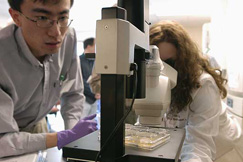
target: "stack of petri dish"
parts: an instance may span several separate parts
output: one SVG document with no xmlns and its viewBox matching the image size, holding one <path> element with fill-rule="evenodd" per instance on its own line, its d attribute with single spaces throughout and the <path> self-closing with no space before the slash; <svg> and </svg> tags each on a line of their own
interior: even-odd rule
<svg viewBox="0 0 243 162">
<path fill-rule="evenodd" d="M 141 126 L 137 126 L 129 124 L 126 124 L 125 127 L 125 145 L 128 146 L 139 148 L 147 150 L 153 150 L 159 147 L 168 142 L 169 142 L 170 136 L 169 130 L 161 128 L 157 128 Z"/>
</svg>

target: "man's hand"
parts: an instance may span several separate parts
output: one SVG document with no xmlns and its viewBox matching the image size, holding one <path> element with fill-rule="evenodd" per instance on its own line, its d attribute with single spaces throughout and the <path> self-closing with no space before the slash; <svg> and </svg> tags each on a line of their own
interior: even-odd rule
<svg viewBox="0 0 243 162">
<path fill-rule="evenodd" d="M 93 131 L 97 130 L 97 122 L 93 120 L 96 116 L 96 114 L 94 114 L 86 117 L 80 120 L 73 128 L 69 130 L 65 130 L 60 132 L 57 132 L 57 143 L 58 149 L 60 149 L 67 144 L 68 144 L 84 136 L 88 135 L 88 134 L 93 132 Z"/>
</svg>

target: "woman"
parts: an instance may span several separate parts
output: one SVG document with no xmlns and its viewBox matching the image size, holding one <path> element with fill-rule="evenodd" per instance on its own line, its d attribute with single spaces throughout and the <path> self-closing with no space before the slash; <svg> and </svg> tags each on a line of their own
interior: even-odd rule
<svg viewBox="0 0 243 162">
<path fill-rule="evenodd" d="M 220 69 L 213 69 L 210 65 L 208 60 L 202 56 L 196 44 L 195 44 L 181 25 L 175 22 L 169 21 L 164 21 L 153 25 L 150 29 L 150 45 L 158 45 L 161 59 L 162 60 L 170 65 L 178 71 L 177 86 L 172 91 L 171 107 L 165 120 L 166 127 L 185 127 L 186 135 L 182 149 L 181 158 L 182 162 L 211 162 L 225 152 L 225 150 L 218 150 L 218 143 L 222 143 L 222 141 L 232 143 L 239 140 L 241 133 L 241 129 L 236 120 L 228 114 L 226 112 L 226 107 L 221 100 L 227 96 L 227 91 L 225 87 L 227 79 L 222 78 Z"/>
</svg>

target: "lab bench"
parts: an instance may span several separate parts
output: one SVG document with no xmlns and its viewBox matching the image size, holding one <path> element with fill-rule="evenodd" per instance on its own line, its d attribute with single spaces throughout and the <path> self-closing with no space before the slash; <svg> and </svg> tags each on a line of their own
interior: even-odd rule
<svg viewBox="0 0 243 162">
<path fill-rule="evenodd" d="M 0 162 L 66 162 L 66 159 L 62 157 L 62 150 L 58 150 L 57 147 L 56 147 L 45 150 L 41 151 L 40 151 L 36 153 L 32 153 L 16 156 L 10 157 L 0 158 Z"/>
<path fill-rule="evenodd" d="M 169 142 L 154 150 L 146 150 L 130 147 L 125 146 L 125 155 L 122 161 L 131 162 L 142 162 L 140 161 L 147 162 L 176 162 L 180 161 L 180 153 L 182 145 L 184 140 L 185 134 L 185 130 L 183 129 L 169 129 L 170 133 L 170 138 Z M 94 161 L 98 152 L 100 149 L 100 142 L 98 138 L 99 134 L 99 131 L 95 131 L 89 135 L 82 138 L 65 146 L 63 149 L 63 156 L 71 160 Z"/>
<path fill-rule="evenodd" d="M 45 161 L 38 160 L 39 153 L 35 153 L 29 154 L 8 158 L 4 158 L 0 159 L 0 162 L 58 162 L 62 162 L 71 161 L 75 159 L 81 159 L 85 160 L 94 161 L 95 157 L 100 149 L 100 141 L 98 140 L 99 132 L 100 131 L 96 131 L 76 141 L 69 144 L 63 148 L 65 150 L 59 150 L 55 147 L 42 152 L 46 152 L 46 157 Z M 136 161 L 151 162 L 151 160 L 154 162 L 179 162 L 181 147 L 183 143 L 185 135 L 185 129 L 170 129 L 170 140 L 169 142 L 154 150 L 148 151 L 131 147 L 125 147 L 125 161 L 130 162 Z"/>
</svg>

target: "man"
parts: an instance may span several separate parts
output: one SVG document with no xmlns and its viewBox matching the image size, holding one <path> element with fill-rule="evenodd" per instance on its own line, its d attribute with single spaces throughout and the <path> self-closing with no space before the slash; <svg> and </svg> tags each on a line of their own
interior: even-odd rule
<svg viewBox="0 0 243 162">
<path fill-rule="evenodd" d="M 84 94 L 86 98 L 85 102 L 84 103 L 84 107 L 82 115 L 82 117 L 85 117 L 92 114 L 96 114 L 97 106 L 97 100 L 100 99 L 100 95 L 99 93 L 93 94 L 95 93 L 92 93 L 91 89 L 88 83 L 87 82 L 88 79 L 92 73 L 92 71 L 94 63 L 94 58 L 86 58 L 86 55 L 91 53 L 95 53 L 95 39 L 93 38 L 89 38 L 85 40 L 84 40 L 83 44 L 84 52 L 80 57 L 80 60 L 82 73 L 84 88 Z"/>
<path fill-rule="evenodd" d="M 96 116 L 90 116 L 80 121 L 84 96 L 83 95 L 83 88 L 81 72 L 78 58 L 76 54 L 76 36 L 74 30 L 68 27 L 71 22 L 69 19 L 69 12 L 74 0 L 8 0 L 11 8 L 9 10 L 12 18 L 16 25 L 11 25 L 5 28 L 0 31 L 0 75 L 0 148 L 0 157 L 15 155 L 37 151 L 56 146 L 60 149 L 65 145 L 97 129 L 96 124 L 92 119 Z M 45 116 L 50 112 L 52 107 L 56 104 L 61 96 L 61 111 L 65 124 L 65 130 L 57 133 L 44 133 L 44 131 L 36 128 Z"/>
</svg>

